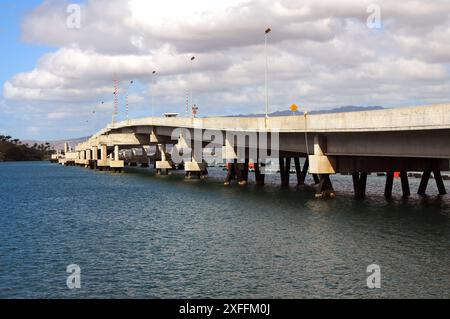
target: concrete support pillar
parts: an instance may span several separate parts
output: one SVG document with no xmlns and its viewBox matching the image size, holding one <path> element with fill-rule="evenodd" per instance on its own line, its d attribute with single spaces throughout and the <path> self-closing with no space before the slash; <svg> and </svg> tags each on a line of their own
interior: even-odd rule
<svg viewBox="0 0 450 319">
<path fill-rule="evenodd" d="M 388 199 L 392 197 L 392 193 L 394 176 L 394 172 L 391 171 L 386 173 L 386 180 L 385 191 L 384 193 L 386 198 L 388 198 Z"/>
<path fill-rule="evenodd" d="M 318 135 L 318 134 L 314 136 L 314 155 L 323 156 L 325 156 L 326 148 L 326 137 L 322 135 Z"/>
<path fill-rule="evenodd" d="M 355 197 L 360 199 L 364 199 L 366 195 L 367 173 L 354 173 L 352 174 Z"/>
<path fill-rule="evenodd" d="M 233 180 L 237 180 L 239 185 L 243 186 L 247 185 L 248 181 L 246 178 L 246 175 L 248 179 L 248 163 L 246 167 L 246 164 L 238 163 L 238 159 L 234 159 L 232 163 L 228 163 L 228 172 L 224 184 L 226 186 L 230 185 L 231 181 Z M 245 170 L 247 166 L 247 173 L 245 173 Z"/>
<path fill-rule="evenodd" d="M 431 171 L 424 171 L 422 175 L 421 181 L 419 186 L 418 193 L 419 195 L 423 196 L 426 194 L 426 190 L 428 185 L 429 180 L 431 176 Z"/>
<path fill-rule="evenodd" d="M 92 157 L 91 153 L 91 149 L 90 151 L 89 149 L 85 151 L 86 153 L 86 160 L 90 161 Z"/>
<path fill-rule="evenodd" d="M 92 160 L 97 161 L 98 159 L 98 148 L 97 146 L 93 146 L 92 149 Z"/>
<path fill-rule="evenodd" d="M 281 157 L 279 158 L 279 162 L 281 181 L 281 186 L 284 187 L 288 187 L 289 185 L 290 174 L 291 158 L 289 157 L 283 158 L 285 157 Z"/>
<path fill-rule="evenodd" d="M 418 194 L 423 196 L 426 195 L 426 191 L 429 180 L 431 176 L 431 171 L 424 171 L 422 175 L 422 177 L 420 185 L 418 190 Z M 447 193 L 443 181 L 440 171 L 435 170 L 433 173 L 439 193 L 439 195 L 444 195 Z"/>
<path fill-rule="evenodd" d="M 305 184 L 306 177 L 308 173 L 309 167 L 309 160 L 308 155 L 305 159 L 305 162 L 302 169 L 300 163 L 300 158 L 296 157 L 294 159 L 298 186 L 304 186 Z M 317 174 L 312 174 L 312 176 L 314 180 L 314 184 L 318 185 L 320 181 Z"/>
<path fill-rule="evenodd" d="M 318 174 L 312 174 L 314 181 L 315 185 L 318 185 L 320 183 L 320 179 Z"/>
<path fill-rule="evenodd" d="M 102 144 L 100 147 L 100 160 L 97 160 L 96 167 L 101 170 L 107 170 L 110 168 L 109 163 L 110 165 L 110 161 L 108 159 L 107 149 L 107 145 L 106 144 Z"/>
<path fill-rule="evenodd" d="M 335 198 L 336 194 L 334 190 L 330 179 L 330 175 L 328 174 L 321 174 L 320 176 L 319 174 L 320 181 L 318 187 L 318 189 L 315 196 L 317 198 Z"/>
<path fill-rule="evenodd" d="M 406 171 L 401 171 L 403 172 L 400 172 L 401 183 L 402 187 L 403 197 L 407 197 L 410 196 L 410 190 L 409 185 L 408 176 Z"/>
<path fill-rule="evenodd" d="M 439 195 L 443 195 L 447 194 L 440 171 L 433 171 L 433 173 L 436 183 L 439 193 Z"/>
<path fill-rule="evenodd" d="M 112 160 L 109 161 L 109 168 L 115 172 L 122 172 L 124 168 L 125 165 L 123 160 L 120 160 L 119 155 L 119 146 L 117 145 L 114 146 L 114 151 L 113 155 Z"/>
<path fill-rule="evenodd" d="M 156 161 L 155 166 L 157 175 L 168 175 L 170 174 L 173 167 L 173 164 L 168 159 L 168 155 L 166 151 L 166 144 L 158 144 L 157 147 L 161 157 L 161 161 Z"/>
<path fill-rule="evenodd" d="M 256 185 L 260 186 L 264 185 L 265 181 L 265 175 L 261 173 L 261 166 L 259 165 L 263 165 L 258 161 L 257 160 L 255 164 L 254 162 L 255 180 Z"/>
<path fill-rule="evenodd" d="M 119 161 L 119 146 L 117 145 L 115 145 L 114 150 L 114 161 Z"/>
<path fill-rule="evenodd" d="M 101 147 L 101 161 L 107 161 L 107 146 L 106 144 L 102 144 Z"/>
<path fill-rule="evenodd" d="M 191 153 L 191 161 L 185 161 L 185 173 L 186 179 L 200 179 L 205 177 L 208 175 L 207 164 L 203 159 L 203 151 L 201 143 L 197 144 L 195 141 L 195 137 L 199 132 L 196 130 L 194 130 L 194 140 L 190 143 Z M 181 144 L 188 145 L 187 141 L 185 141 L 183 136 L 181 136 L 179 142 Z"/>
<path fill-rule="evenodd" d="M 332 156 L 327 156 L 326 153 L 327 144 L 326 137 L 322 135 L 315 135 L 314 140 L 314 155 L 309 155 L 309 170 L 313 175 L 314 180 L 316 184 L 320 184 L 322 179 L 321 175 L 328 175 L 328 180 L 330 174 L 334 174 L 336 173 L 335 169 L 336 165 L 336 158 Z"/>
</svg>

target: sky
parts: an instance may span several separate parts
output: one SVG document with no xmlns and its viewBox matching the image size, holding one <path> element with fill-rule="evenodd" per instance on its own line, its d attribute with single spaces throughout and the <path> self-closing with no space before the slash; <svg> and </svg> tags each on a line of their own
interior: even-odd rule
<svg viewBox="0 0 450 319">
<path fill-rule="evenodd" d="M 185 113 L 187 93 L 192 86 L 193 101 L 199 108 L 199 116 L 264 113 L 266 51 L 268 62 L 270 111 L 287 110 L 293 102 L 308 111 L 350 105 L 396 107 L 444 103 L 450 101 L 450 1 L 336 0 L 86 0 L 75 1 L 54 0 L 1 0 L 0 5 L 0 133 L 23 139 L 50 140 L 88 136 L 110 123 L 114 109 L 114 80 L 119 81 L 119 92 L 117 120 L 162 114 L 166 112 Z M 267 52 L 264 45 L 265 30 L 269 27 L 273 30 L 268 36 Z"/>
</svg>

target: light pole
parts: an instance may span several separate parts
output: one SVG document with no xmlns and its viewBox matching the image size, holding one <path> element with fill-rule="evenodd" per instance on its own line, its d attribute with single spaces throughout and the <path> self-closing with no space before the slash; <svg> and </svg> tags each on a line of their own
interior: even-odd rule
<svg viewBox="0 0 450 319">
<path fill-rule="evenodd" d="M 268 55 L 267 48 L 268 36 L 271 31 L 272 31 L 271 28 L 267 28 L 265 32 L 265 53 L 266 59 L 265 72 L 265 114 L 266 118 L 268 118 L 269 108 L 268 87 Z"/>
<path fill-rule="evenodd" d="M 191 108 L 193 104 L 193 96 L 192 79 L 192 66 L 194 59 L 195 61 L 195 56 L 192 56 L 190 60 L 191 61 L 190 65 L 189 74 L 189 79 L 190 85 L 189 83 L 190 88 L 189 107 L 186 111 L 187 111 L 187 114 L 185 115 L 189 116 L 189 108 Z"/>
<path fill-rule="evenodd" d="M 130 81 L 130 83 L 127 88 L 126 93 L 126 119 L 128 122 L 129 118 L 129 93 L 131 85 L 135 82 L 134 81 Z"/>
<path fill-rule="evenodd" d="M 152 79 L 151 96 L 151 100 L 152 118 L 154 115 L 154 94 L 153 89 L 154 91 L 155 76 L 157 72 L 155 71 L 153 71 L 152 74 Z"/>
</svg>

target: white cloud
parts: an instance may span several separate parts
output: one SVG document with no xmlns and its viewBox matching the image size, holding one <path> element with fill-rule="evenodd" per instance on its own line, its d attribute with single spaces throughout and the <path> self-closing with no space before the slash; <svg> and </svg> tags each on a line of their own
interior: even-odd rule
<svg viewBox="0 0 450 319">
<path fill-rule="evenodd" d="M 23 38 L 28 42 L 57 46 L 58 50 L 42 57 L 32 71 L 15 75 L 3 85 L 4 96 L 19 108 L 21 104 L 40 108 L 49 113 L 47 119 L 63 118 L 63 114 L 81 117 L 89 113 L 93 106 L 104 100 L 98 108 L 106 111 L 112 109 L 112 91 L 114 72 L 124 82 L 133 79 L 144 85 L 144 92 L 133 92 L 129 101 L 136 107 L 149 108 L 151 88 L 155 94 L 155 104 L 161 109 L 182 109 L 186 90 L 192 80 L 195 100 L 205 114 L 220 114 L 226 112 L 248 113 L 258 111 L 263 103 L 264 64 L 264 30 L 269 25 L 273 30 L 269 38 L 270 98 L 272 108 L 286 108 L 293 102 L 313 108 L 353 104 L 374 104 L 390 106 L 448 101 L 450 46 L 447 40 L 450 35 L 450 2 L 443 0 L 425 2 L 416 0 L 394 1 L 377 1 L 381 9 L 384 29 L 374 31 L 366 26 L 367 8 L 374 1 L 362 0 L 276 0 L 199 0 L 193 1 L 171 0 L 159 1 L 137 0 L 86 0 L 82 6 L 81 30 L 66 28 L 66 7 L 69 2 L 48 0 L 27 15 L 23 22 Z M 189 58 L 193 55 L 197 56 L 192 66 L 193 76 L 189 77 Z M 158 71 L 156 86 L 151 85 L 153 69 Z"/>
</svg>

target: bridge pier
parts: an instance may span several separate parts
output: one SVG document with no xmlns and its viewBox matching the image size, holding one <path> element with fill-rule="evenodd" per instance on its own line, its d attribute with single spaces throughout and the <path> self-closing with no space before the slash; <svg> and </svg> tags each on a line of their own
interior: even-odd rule
<svg viewBox="0 0 450 319">
<path fill-rule="evenodd" d="M 406 171 L 401 171 L 400 174 L 401 182 L 403 197 L 408 197 L 411 195 L 410 190 L 409 184 L 408 175 Z"/>
<path fill-rule="evenodd" d="M 91 155 L 92 153 L 91 159 L 89 163 L 89 168 L 91 169 L 95 169 L 97 168 L 98 154 L 98 148 L 97 146 L 93 146 L 91 149 Z"/>
<path fill-rule="evenodd" d="M 247 158 L 246 163 L 238 163 L 238 159 L 234 159 L 233 162 L 227 164 L 228 170 L 227 175 L 225 179 L 224 185 L 226 186 L 230 185 L 232 180 L 237 180 L 237 181 L 240 186 L 244 186 L 248 184 L 248 171 L 249 163 Z"/>
<path fill-rule="evenodd" d="M 320 135 L 318 134 L 314 136 L 314 155 L 309 156 L 310 173 L 314 174 L 318 174 L 318 187 L 315 198 L 334 198 L 336 194 L 333 188 L 330 177 L 331 174 L 336 174 L 335 166 L 336 167 L 334 158 L 326 155 L 327 147 L 327 140 L 326 136 Z M 317 177 L 314 177 L 315 181 L 317 181 Z"/>
<path fill-rule="evenodd" d="M 168 155 L 166 149 L 166 144 L 158 144 L 157 147 L 161 157 L 161 160 L 155 162 L 156 174 L 159 175 L 170 175 L 173 167 L 173 164 L 168 159 Z"/>
<path fill-rule="evenodd" d="M 97 168 L 101 171 L 110 169 L 109 168 L 109 161 L 107 151 L 107 146 L 106 144 L 102 144 L 100 147 L 100 159 L 101 160 L 97 161 Z"/>
<path fill-rule="evenodd" d="M 202 154 L 203 150 L 201 147 L 197 149 L 193 146 L 195 145 L 191 145 L 191 160 L 184 163 L 185 175 L 186 179 L 200 179 L 205 178 L 208 174 L 207 163 L 203 161 Z M 184 139 L 182 136 L 180 139 Z M 195 144 L 195 142 L 192 143 Z"/>
<path fill-rule="evenodd" d="M 315 195 L 315 197 L 319 199 L 326 198 L 335 198 L 336 194 L 333 188 L 330 177 L 330 174 L 320 174 L 319 176 L 320 182 L 319 182 L 317 191 Z"/>
<path fill-rule="evenodd" d="M 368 174 L 363 172 L 364 173 L 352 173 L 353 185 L 354 189 L 355 197 L 359 199 L 364 199 L 366 195 L 366 191 L 367 177 Z"/>
<path fill-rule="evenodd" d="M 308 173 L 309 165 L 309 159 L 307 155 L 302 169 L 300 163 L 300 159 L 301 158 L 297 157 L 294 158 L 296 174 L 297 178 L 297 185 L 301 187 L 305 185 L 305 181 Z M 316 174 L 311 174 L 314 180 L 314 184 L 316 185 L 320 183 L 319 176 Z"/>
<path fill-rule="evenodd" d="M 124 161 L 122 160 L 120 160 L 119 153 L 120 150 L 118 145 L 115 145 L 114 148 L 113 158 L 110 162 L 109 165 L 110 169 L 114 171 L 115 172 L 123 172 L 124 168 Z"/>
<path fill-rule="evenodd" d="M 279 163 L 281 182 L 281 187 L 289 187 L 290 173 L 291 161 L 291 157 L 280 157 L 279 159 Z"/>
<path fill-rule="evenodd" d="M 258 161 L 260 160 L 257 160 L 254 164 L 255 183 L 256 183 L 257 186 L 263 186 L 265 183 L 265 174 L 262 174 L 261 171 L 261 167 L 263 164 Z"/>
<path fill-rule="evenodd" d="M 431 172 L 432 171 L 428 170 L 423 172 L 418 192 L 419 195 L 424 196 L 426 195 L 426 191 L 429 180 L 431 176 Z M 433 173 L 439 193 L 439 195 L 443 195 L 447 194 L 440 171 L 433 171 Z"/>
<path fill-rule="evenodd" d="M 84 167 L 86 168 L 90 168 L 92 156 L 91 151 L 92 150 L 88 149 L 86 151 L 85 150 L 86 158 Z"/>
<path fill-rule="evenodd" d="M 392 194 L 394 177 L 394 172 L 392 171 L 388 171 L 386 174 L 386 178 L 385 191 L 384 193 L 385 197 L 389 199 L 392 198 Z"/>
</svg>

